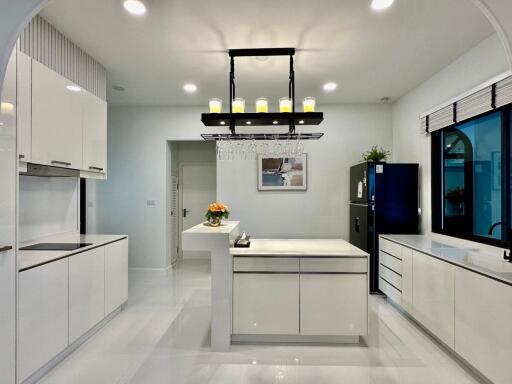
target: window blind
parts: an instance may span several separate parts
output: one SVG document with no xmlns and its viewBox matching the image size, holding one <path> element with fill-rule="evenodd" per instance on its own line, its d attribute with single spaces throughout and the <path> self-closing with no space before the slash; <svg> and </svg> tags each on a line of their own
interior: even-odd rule
<svg viewBox="0 0 512 384">
<path fill-rule="evenodd" d="M 450 126 L 455 123 L 459 123 L 474 117 L 512 103 L 512 75 L 490 86 L 484 88 L 451 104 L 420 118 L 420 128 L 423 133 L 430 133 Z"/>
</svg>

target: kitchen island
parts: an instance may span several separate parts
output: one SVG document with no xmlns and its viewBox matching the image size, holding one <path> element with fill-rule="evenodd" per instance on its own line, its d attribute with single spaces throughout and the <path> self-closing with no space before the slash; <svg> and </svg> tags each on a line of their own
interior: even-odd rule
<svg viewBox="0 0 512 384">
<path fill-rule="evenodd" d="M 224 227 L 212 228 L 200 224 L 183 233 L 183 250 L 203 250 L 211 252 L 212 276 L 212 351 L 228 351 L 232 342 L 287 342 L 358 343 L 361 336 L 368 335 L 368 254 L 340 239 L 251 239 L 251 248 L 233 248 L 231 244 L 240 231 L 238 222 L 225 222 Z"/>
</svg>

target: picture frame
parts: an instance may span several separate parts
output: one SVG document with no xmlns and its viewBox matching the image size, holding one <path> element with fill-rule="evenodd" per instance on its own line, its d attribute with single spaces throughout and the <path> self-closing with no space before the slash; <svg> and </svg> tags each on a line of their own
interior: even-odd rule
<svg viewBox="0 0 512 384">
<path fill-rule="evenodd" d="M 277 157 L 272 155 L 259 155 L 257 161 L 257 173 L 258 191 L 307 191 L 307 154 L 299 155 L 281 156 Z"/>
</svg>

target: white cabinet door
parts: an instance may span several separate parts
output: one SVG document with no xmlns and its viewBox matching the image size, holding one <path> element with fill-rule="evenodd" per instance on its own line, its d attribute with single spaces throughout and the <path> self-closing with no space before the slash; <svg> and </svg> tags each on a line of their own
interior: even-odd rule
<svg viewBox="0 0 512 384">
<path fill-rule="evenodd" d="M 109 314 L 128 300 L 128 239 L 124 239 L 107 245 L 105 247 L 105 315 Z"/>
<path fill-rule="evenodd" d="M 105 251 L 103 246 L 90 251 L 81 253 L 73 256 L 69 258 L 69 343 L 71 344 L 103 319 L 105 314 Z"/>
<path fill-rule="evenodd" d="M 75 85 L 73 83 L 35 60 L 32 63 L 32 162 L 42 164 L 79 169 L 82 169 L 82 98 L 81 91 L 73 91 L 66 87 Z"/>
<path fill-rule="evenodd" d="M 13 52 L 7 67 L 3 87 L 1 91 L 0 128 L 0 383 L 13 383 L 15 379 L 15 357 L 16 281 L 17 272 L 16 267 L 15 235 L 16 201 L 16 120 L 15 115 L 16 93 L 16 51 Z"/>
<path fill-rule="evenodd" d="M 295 335 L 299 334 L 299 275 L 295 273 L 274 273 L 270 274 L 258 273 L 233 273 L 233 334 L 264 334 Z"/>
<path fill-rule="evenodd" d="M 455 266 L 415 251 L 413 251 L 413 316 L 429 330 L 452 349 L 454 348 L 454 286 Z"/>
<path fill-rule="evenodd" d="M 66 258 L 19 273 L 19 307 L 18 330 L 18 378 L 19 382 L 23 381 L 67 347 L 68 343 L 68 259 Z"/>
<path fill-rule="evenodd" d="M 351 335 L 355 336 L 367 334 L 367 280 L 365 274 L 301 274 L 300 279 L 300 334 L 305 335 Z"/>
<path fill-rule="evenodd" d="M 512 329 L 511 325 L 512 313 L 512 287 L 457 267 L 455 277 L 455 351 L 485 375 L 493 382 L 497 384 L 507 384 L 512 383 L 512 369 L 510 365 L 510 358 L 512 354 Z"/>
<path fill-rule="evenodd" d="M 402 247 L 401 252 L 401 257 L 402 259 L 401 264 L 402 282 L 401 287 L 402 291 L 401 296 L 401 305 L 404 310 L 411 314 L 412 314 L 413 302 L 413 252 L 411 248 Z"/>
<path fill-rule="evenodd" d="M 31 162 L 31 145 L 32 113 L 32 59 L 27 55 L 21 52 L 18 52 L 17 73 L 17 125 L 18 153 L 20 161 Z"/>
<path fill-rule="evenodd" d="M 83 169 L 87 171 L 106 173 L 107 169 L 107 103 L 94 95 L 86 91 L 82 91 L 83 103 L 83 146 L 84 150 L 83 157 Z"/>
</svg>

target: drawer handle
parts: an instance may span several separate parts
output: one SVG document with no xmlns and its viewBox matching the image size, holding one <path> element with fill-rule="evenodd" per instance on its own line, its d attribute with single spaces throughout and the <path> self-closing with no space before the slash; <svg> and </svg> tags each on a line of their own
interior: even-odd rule
<svg viewBox="0 0 512 384">
<path fill-rule="evenodd" d="M 53 164 L 57 164 L 67 166 L 71 166 L 71 163 L 70 162 L 66 162 L 57 160 L 52 160 L 51 163 Z"/>
<path fill-rule="evenodd" d="M 2 252 L 6 252 L 10 250 L 12 250 L 12 246 L 4 246 L 0 247 L 0 253 Z"/>
<path fill-rule="evenodd" d="M 105 169 L 101 167 L 91 166 L 88 168 L 91 170 L 101 171 L 100 172 L 104 170 Z"/>
</svg>

